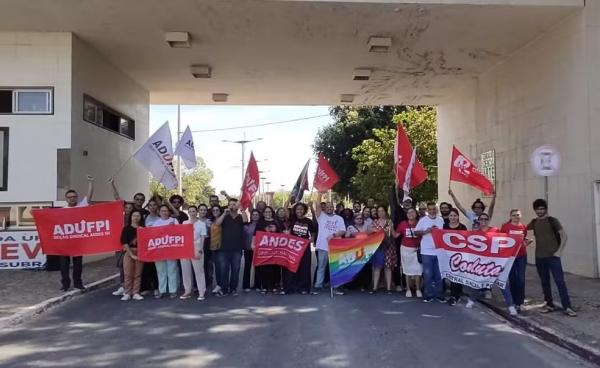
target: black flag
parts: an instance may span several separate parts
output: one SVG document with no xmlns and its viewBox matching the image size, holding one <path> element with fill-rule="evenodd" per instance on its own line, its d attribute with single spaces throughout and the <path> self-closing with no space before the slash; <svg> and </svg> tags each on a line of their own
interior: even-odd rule
<svg viewBox="0 0 600 368">
<path fill-rule="evenodd" d="M 308 170 L 310 158 L 306 163 L 297 180 L 294 186 L 290 195 L 290 203 L 293 204 L 301 201 L 304 195 L 304 191 L 309 190 L 308 183 Z"/>
</svg>

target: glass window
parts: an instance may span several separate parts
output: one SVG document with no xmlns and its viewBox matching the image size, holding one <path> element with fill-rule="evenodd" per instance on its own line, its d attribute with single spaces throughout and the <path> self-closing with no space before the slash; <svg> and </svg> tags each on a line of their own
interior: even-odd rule
<svg viewBox="0 0 600 368">
<path fill-rule="evenodd" d="M 14 97 L 13 100 L 14 106 L 13 113 L 26 113 L 33 114 L 38 113 L 45 114 L 52 113 L 52 105 L 51 90 L 13 90 Z"/>
</svg>

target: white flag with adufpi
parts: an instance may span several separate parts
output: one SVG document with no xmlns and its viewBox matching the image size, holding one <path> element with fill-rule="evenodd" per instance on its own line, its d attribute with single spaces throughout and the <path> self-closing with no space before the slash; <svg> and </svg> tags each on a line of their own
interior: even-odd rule
<svg viewBox="0 0 600 368">
<path fill-rule="evenodd" d="M 183 161 L 187 169 L 194 169 L 197 165 L 196 157 L 193 139 L 192 133 L 189 126 L 188 126 L 179 141 L 175 150 L 174 155 L 179 156 Z"/>
<path fill-rule="evenodd" d="M 173 151 L 171 134 L 168 122 L 164 123 L 137 151 L 134 156 L 152 175 L 168 189 L 175 189 L 178 183 L 176 175 L 174 171 L 173 162 Z"/>
</svg>

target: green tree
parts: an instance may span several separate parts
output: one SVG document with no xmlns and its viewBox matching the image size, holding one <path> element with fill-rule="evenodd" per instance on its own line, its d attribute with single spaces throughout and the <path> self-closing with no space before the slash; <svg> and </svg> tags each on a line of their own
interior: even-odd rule
<svg viewBox="0 0 600 368">
<path fill-rule="evenodd" d="M 357 191 L 359 198 L 373 197 L 379 203 L 388 203 L 390 189 L 394 184 L 394 165 L 393 152 L 396 133 L 395 128 L 380 128 L 373 130 L 373 138 L 367 139 L 352 149 L 352 157 L 357 163 L 357 170 L 351 179 L 352 185 Z M 411 194 L 414 200 L 422 201 L 433 200 L 437 198 L 437 159 L 436 114 L 434 107 L 409 107 L 394 117 L 394 123 L 402 123 L 413 146 L 417 151 L 417 156 L 428 172 L 428 180 L 414 190 Z"/>
<path fill-rule="evenodd" d="M 357 171 L 357 162 L 352 155 L 352 150 L 366 140 L 374 138 L 374 130 L 380 128 L 394 128 L 393 117 L 407 109 L 403 106 L 335 106 L 330 108 L 330 113 L 334 120 L 333 124 L 320 129 L 314 144 L 314 152 L 323 154 L 328 160 L 339 176 L 340 180 L 333 190 L 344 195 L 349 193 L 352 198 L 356 198 L 358 193 L 351 180 Z"/>
<path fill-rule="evenodd" d="M 274 192 L 272 207 L 276 208 L 281 207 L 288 201 L 291 193 L 290 191 L 281 190 Z M 305 196 L 308 196 L 308 193 L 305 193 Z"/>
<path fill-rule="evenodd" d="M 213 177 L 212 171 L 206 167 L 204 160 L 200 157 L 197 157 L 197 167 L 192 170 L 183 170 L 182 175 L 182 188 L 184 200 L 188 204 L 208 203 L 208 196 L 214 193 L 214 188 L 209 185 Z M 150 192 L 157 194 L 165 198 L 177 193 L 176 190 L 167 191 L 164 185 L 153 179 L 150 181 Z"/>
</svg>

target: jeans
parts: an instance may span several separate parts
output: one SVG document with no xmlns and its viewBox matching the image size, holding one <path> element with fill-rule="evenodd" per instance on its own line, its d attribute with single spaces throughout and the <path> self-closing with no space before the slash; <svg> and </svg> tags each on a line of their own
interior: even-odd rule
<svg viewBox="0 0 600 368">
<path fill-rule="evenodd" d="M 210 248 L 210 238 L 206 238 L 203 249 L 204 253 L 203 257 L 205 278 L 206 289 L 212 290 L 215 272 L 214 271 L 215 266 L 214 265 L 214 261 L 213 252 Z"/>
<path fill-rule="evenodd" d="M 60 256 L 60 266 L 62 279 L 61 282 L 64 289 L 70 288 L 71 280 L 69 276 L 70 272 L 70 267 L 71 259 L 72 257 L 73 268 L 72 274 L 73 278 L 73 283 L 76 288 L 82 288 L 83 286 L 81 277 L 82 273 L 82 256 L 73 256 L 75 257 L 65 256 Z"/>
<path fill-rule="evenodd" d="M 433 297 L 443 298 L 442 278 L 439 269 L 438 260 L 437 256 L 433 255 L 422 255 L 423 274 L 424 290 L 424 294 L 425 298 L 435 298 Z"/>
<path fill-rule="evenodd" d="M 220 249 L 218 259 L 220 273 L 221 271 L 220 281 L 220 285 L 223 292 L 226 293 L 237 292 L 241 262 L 242 250 L 237 251 L 221 250 Z"/>
<path fill-rule="evenodd" d="M 322 288 L 324 281 L 325 277 L 325 273 L 328 267 L 328 251 L 317 249 L 317 262 L 318 260 L 317 269 L 316 280 L 315 284 L 315 288 Z"/>
<path fill-rule="evenodd" d="M 172 294 L 177 293 L 178 285 L 178 261 L 174 260 L 168 260 L 164 261 L 156 261 L 155 264 L 157 272 L 159 288 L 159 293 L 164 294 L 168 292 Z"/>
<path fill-rule="evenodd" d="M 251 274 L 252 268 L 253 250 L 243 249 L 244 258 L 243 284 L 243 289 L 250 289 L 251 287 Z"/>
<path fill-rule="evenodd" d="M 540 278 L 544 296 L 544 298 L 548 306 L 553 306 L 553 302 L 552 291 L 550 281 L 550 274 L 551 274 L 557 286 L 563 308 L 571 308 L 571 302 L 568 293 L 566 284 L 564 280 L 564 275 L 560 257 L 552 257 L 536 258 L 536 267 Z"/>
<path fill-rule="evenodd" d="M 524 304 L 525 294 L 525 281 L 527 262 L 527 256 L 523 256 L 515 258 L 514 263 L 509 275 L 509 279 L 510 289 L 514 303 L 517 305 L 520 305 Z"/>
</svg>

